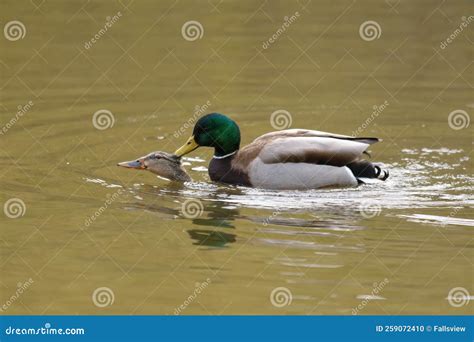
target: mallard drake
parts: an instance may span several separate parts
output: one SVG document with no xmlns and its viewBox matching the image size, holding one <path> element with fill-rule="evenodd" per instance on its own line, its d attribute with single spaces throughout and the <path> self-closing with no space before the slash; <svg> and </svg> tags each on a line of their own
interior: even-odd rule
<svg viewBox="0 0 474 342">
<path fill-rule="evenodd" d="M 208 172 L 212 181 L 259 188 L 274 189 L 312 189 L 336 186 L 356 186 L 362 182 L 359 178 L 376 178 L 384 180 L 389 176 L 389 172 L 362 158 L 369 146 L 379 141 L 379 139 L 370 137 L 357 138 L 348 136 L 312 130 L 300 129 L 289 129 L 267 133 L 255 139 L 252 143 L 240 149 L 241 136 L 239 127 L 233 120 L 226 116 L 218 113 L 211 113 L 200 118 L 195 124 L 192 135 L 183 146 L 178 149 L 174 154 L 180 157 L 202 146 L 214 147 L 214 155 L 209 165 Z"/>
</svg>

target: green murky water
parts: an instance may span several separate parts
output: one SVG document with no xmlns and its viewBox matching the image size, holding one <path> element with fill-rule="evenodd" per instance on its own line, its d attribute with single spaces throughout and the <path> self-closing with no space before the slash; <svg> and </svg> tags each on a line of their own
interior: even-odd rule
<svg viewBox="0 0 474 342">
<path fill-rule="evenodd" d="M 154 1 L 108 2 L 33 2 L 1 1 L 1 25 L 20 20 L 20 37 L 5 33 L 0 40 L 1 97 L 0 196 L 2 207 L 0 238 L 0 303 L 5 314 L 284 314 L 472 314 L 472 304 L 451 289 L 461 287 L 465 297 L 473 293 L 473 222 L 472 126 L 465 127 L 473 111 L 473 36 L 469 2 L 406 1 L 218 2 Z M 273 129 L 269 117 L 276 109 L 291 112 L 292 126 L 340 133 L 376 136 L 385 140 L 371 148 L 372 159 L 383 163 L 392 173 L 388 181 L 349 189 L 283 192 L 230 187 L 211 183 L 205 170 L 212 151 L 200 148 L 188 157 L 185 166 L 195 180 L 179 187 L 147 173 L 116 168 L 116 163 L 156 150 L 173 151 L 185 141 L 191 130 L 185 123 L 200 115 L 200 107 L 230 115 L 241 127 L 244 144 Z M 191 200 L 200 202 L 203 212 L 192 219 L 180 209 Z M 199 21 L 197 38 L 182 35 L 183 24 L 191 20 Z M 107 109 L 109 121 L 93 127 L 93 113 Z M 367 20 L 376 33 L 358 31 Z"/>
</svg>

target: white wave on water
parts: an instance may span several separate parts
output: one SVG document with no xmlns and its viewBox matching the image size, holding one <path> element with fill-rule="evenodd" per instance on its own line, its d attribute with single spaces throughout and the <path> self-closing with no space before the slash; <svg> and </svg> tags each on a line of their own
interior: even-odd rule
<svg viewBox="0 0 474 342">
<path fill-rule="evenodd" d="M 421 214 L 414 214 L 412 215 L 398 215 L 401 217 L 407 218 L 408 221 L 420 223 L 425 223 L 441 225 L 452 225 L 469 226 L 474 227 L 474 220 L 472 219 L 441 216 Z"/>
</svg>

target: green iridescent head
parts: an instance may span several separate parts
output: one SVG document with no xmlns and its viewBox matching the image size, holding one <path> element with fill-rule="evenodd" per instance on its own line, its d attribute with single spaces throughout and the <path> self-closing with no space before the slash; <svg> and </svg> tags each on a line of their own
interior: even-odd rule
<svg viewBox="0 0 474 342">
<path fill-rule="evenodd" d="M 176 155 L 181 156 L 190 152 L 201 146 L 214 147 L 216 156 L 222 156 L 233 152 L 239 149 L 240 143 L 240 132 L 239 128 L 235 122 L 226 116 L 218 113 L 212 113 L 204 116 L 197 121 L 194 127 L 193 134 L 184 145 L 175 152 Z"/>
</svg>

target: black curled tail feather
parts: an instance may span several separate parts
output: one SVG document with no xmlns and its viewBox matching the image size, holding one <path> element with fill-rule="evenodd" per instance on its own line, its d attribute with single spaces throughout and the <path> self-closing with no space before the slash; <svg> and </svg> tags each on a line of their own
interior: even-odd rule
<svg viewBox="0 0 474 342">
<path fill-rule="evenodd" d="M 389 171 L 384 169 L 381 169 L 379 166 L 375 165 L 374 168 L 375 166 L 377 177 L 375 177 L 384 181 L 389 177 Z"/>
<path fill-rule="evenodd" d="M 376 178 L 382 180 L 386 180 L 389 176 L 388 170 L 384 170 L 370 162 L 365 160 L 360 160 L 346 165 L 352 172 L 356 178 Z"/>
</svg>

